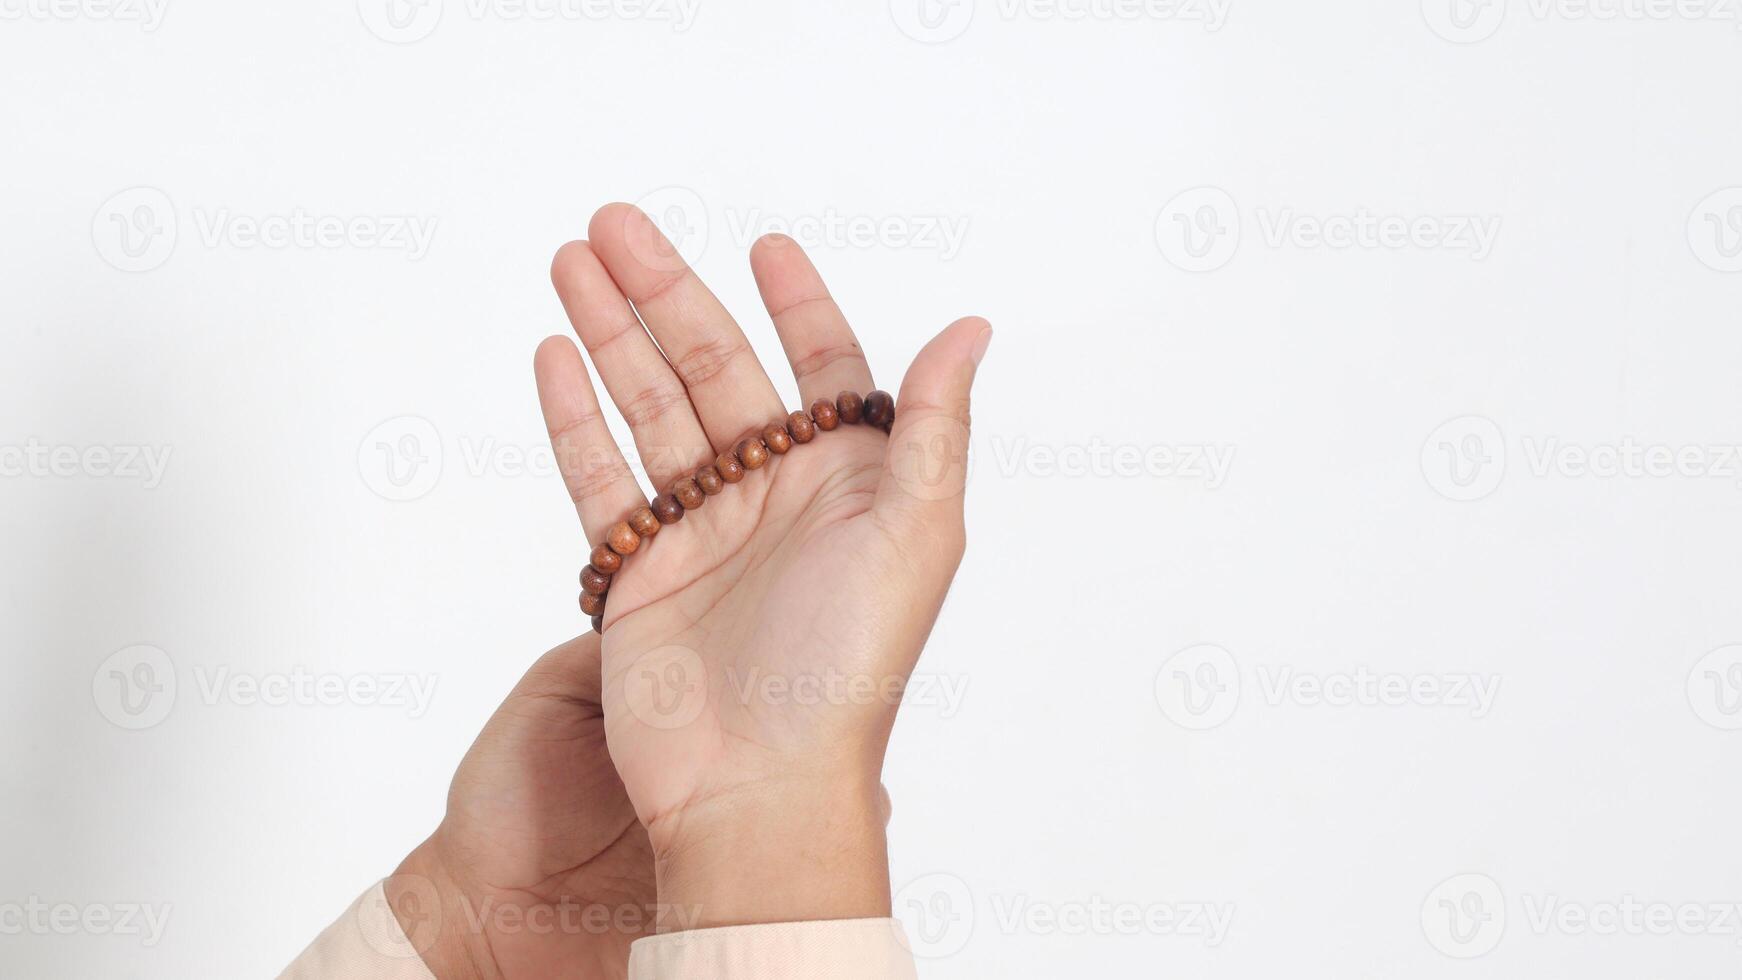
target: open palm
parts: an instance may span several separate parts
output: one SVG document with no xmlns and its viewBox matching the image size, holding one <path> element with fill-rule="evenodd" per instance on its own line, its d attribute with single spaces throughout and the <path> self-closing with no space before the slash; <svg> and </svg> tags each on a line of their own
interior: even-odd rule
<svg viewBox="0 0 1742 980">
<path fill-rule="evenodd" d="M 610 754 L 657 853 L 708 846 L 716 814 L 738 813 L 780 800 L 782 810 L 841 802 L 841 793 L 872 795 L 899 698 L 962 554 L 968 389 L 991 328 L 971 317 L 952 324 L 919 355 L 903 383 L 893 432 L 845 423 L 771 460 L 643 542 L 612 581 L 603 624 L 603 699 Z M 589 241 L 565 245 L 554 262 L 552 281 L 610 396 L 627 422 L 645 469 L 658 492 L 789 414 L 738 326 L 643 213 L 626 205 L 610 205 L 593 217 Z M 540 397 L 557 456 L 589 540 L 595 542 L 646 499 L 614 445 L 579 351 L 563 337 L 542 344 L 536 361 Z M 752 248 L 751 267 L 796 376 L 804 407 L 843 391 L 869 393 L 873 378 L 851 330 L 809 261 L 792 240 L 771 235 Z"/>
</svg>

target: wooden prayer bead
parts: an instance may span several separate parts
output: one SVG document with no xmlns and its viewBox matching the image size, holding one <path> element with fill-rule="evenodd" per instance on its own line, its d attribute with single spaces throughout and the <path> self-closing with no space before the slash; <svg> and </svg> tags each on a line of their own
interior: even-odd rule
<svg viewBox="0 0 1742 980">
<path fill-rule="evenodd" d="M 594 615 L 591 619 L 591 624 L 594 631 L 602 633 L 602 615 Z"/>
<path fill-rule="evenodd" d="M 719 470 L 715 465 L 710 464 L 700 467 L 695 474 L 695 478 L 703 493 L 709 496 L 717 495 L 724 490 L 725 482 Z"/>
<path fill-rule="evenodd" d="M 626 520 L 629 525 L 641 538 L 649 538 L 657 534 L 661 526 L 651 508 L 647 506 L 641 506 L 632 511 Z"/>
<path fill-rule="evenodd" d="M 762 434 L 762 440 L 769 452 L 775 455 L 783 455 L 792 449 L 794 443 L 790 434 L 782 422 L 773 422 L 764 427 Z"/>
<path fill-rule="evenodd" d="M 857 392 L 843 391 L 837 396 L 836 405 L 840 419 L 845 424 L 857 424 L 861 420 L 863 405 L 863 400 Z"/>
<path fill-rule="evenodd" d="M 684 513 L 684 507 L 673 494 L 667 493 L 655 497 L 651 503 L 651 508 L 660 524 L 676 524 L 682 517 Z"/>
<path fill-rule="evenodd" d="M 621 522 L 612 526 L 607 533 L 607 542 L 612 550 L 622 556 L 628 556 L 637 551 L 641 543 L 640 537 L 627 522 Z"/>
<path fill-rule="evenodd" d="M 582 593 L 579 600 L 580 607 L 584 614 L 591 616 L 602 616 L 605 606 L 606 598 L 603 594 Z"/>
<path fill-rule="evenodd" d="M 895 402 L 893 396 L 884 391 L 874 390 L 865 397 L 863 408 L 864 421 L 868 424 L 887 431 L 892 425 L 895 412 Z"/>
<path fill-rule="evenodd" d="M 714 465 L 726 484 L 733 484 L 740 482 L 745 477 L 745 468 L 734 451 L 728 450 L 717 458 Z"/>
<path fill-rule="evenodd" d="M 583 568 L 580 574 L 580 583 L 583 591 L 588 593 L 602 595 L 608 591 L 612 577 L 602 573 L 589 564 Z"/>
<path fill-rule="evenodd" d="M 819 398 L 810 406 L 809 415 L 813 420 L 817 429 L 824 431 L 832 431 L 837 427 L 840 421 L 836 405 L 832 400 L 825 398 Z"/>
<path fill-rule="evenodd" d="M 769 460 L 769 449 L 758 436 L 751 436 L 740 441 L 737 445 L 735 450 L 738 457 L 746 470 L 755 470 L 760 468 Z"/>
<path fill-rule="evenodd" d="M 600 543 L 593 550 L 590 556 L 590 563 L 600 571 L 609 574 L 613 574 L 621 568 L 622 558 L 605 543 Z"/>
<path fill-rule="evenodd" d="M 686 511 L 701 507 L 705 501 L 705 495 L 696 478 L 692 476 L 680 478 L 672 485 L 670 492 Z"/>
<path fill-rule="evenodd" d="M 794 443 L 799 444 L 806 444 L 814 439 L 816 432 L 816 426 L 812 419 L 803 412 L 796 411 L 787 416 L 786 427 Z"/>
</svg>

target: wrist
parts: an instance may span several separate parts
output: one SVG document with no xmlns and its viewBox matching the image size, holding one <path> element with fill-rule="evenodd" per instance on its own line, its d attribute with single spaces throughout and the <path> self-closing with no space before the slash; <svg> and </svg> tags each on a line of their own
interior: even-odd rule
<svg viewBox="0 0 1742 980">
<path fill-rule="evenodd" d="M 890 916 L 885 797 L 876 774 L 835 778 L 770 781 L 694 802 L 654 820 L 649 826 L 660 902 L 662 932 L 725 926 L 832 919 L 881 918 Z"/>
<path fill-rule="evenodd" d="M 433 836 L 412 851 L 383 885 L 386 899 L 408 942 L 437 980 L 473 980 L 491 975 L 480 964 L 473 940 L 482 937 L 469 937 L 465 928 L 467 903 L 460 888 L 440 857 Z"/>
</svg>

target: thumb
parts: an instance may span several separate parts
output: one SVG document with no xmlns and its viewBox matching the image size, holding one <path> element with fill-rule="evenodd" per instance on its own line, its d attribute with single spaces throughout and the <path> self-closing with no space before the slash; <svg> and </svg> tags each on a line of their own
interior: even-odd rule
<svg viewBox="0 0 1742 980">
<path fill-rule="evenodd" d="M 888 453 L 873 509 L 898 533 L 919 534 L 942 541 L 960 541 L 970 432 L 970 392 L 977 368 L 992 338 L 992 327 L 979 316 L 957 320 L 926 345 L 916 357 L 901 385 Z"/>
</svg>

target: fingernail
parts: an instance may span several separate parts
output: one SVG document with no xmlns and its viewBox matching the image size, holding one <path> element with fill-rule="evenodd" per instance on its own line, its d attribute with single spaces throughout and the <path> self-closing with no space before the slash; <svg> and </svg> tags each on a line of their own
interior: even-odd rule
<svg viewBox="0 0 1742 980">
<path fill-rule="evenodd" d="M 989 326 L 978 336 L 971 353 L 971 357 L 976 366 L 980 364 L 987 351 L 993 336 L 993 329 Z"/>
</svg>

